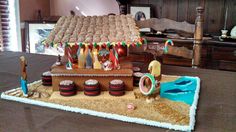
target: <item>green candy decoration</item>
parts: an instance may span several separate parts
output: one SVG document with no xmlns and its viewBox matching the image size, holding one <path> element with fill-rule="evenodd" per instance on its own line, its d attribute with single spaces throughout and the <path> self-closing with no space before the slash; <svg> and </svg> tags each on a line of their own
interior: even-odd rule
<svg viewBox="0 0 236 132">
<path fill-rule="evenodd" d="M 97 43 L 95 41 L 94 43 L 94 47 L 96 48 L 97 47 Z"/>
<path fill-rule="evenodd" d="M 107 46 L 108 48 L 112 45 L 111 44 L 110 42 L 107 42 Z"/>
<path fill-rule="evenodd" d="M 144 44 L 147 44 L 148 43 L 146 39 L 144 37 Z"/>
<path fill-rule="evenodd" d="M 68 42 L 65 42 L 65 47 L 69 47 L 69 46 Z"/>
<path fill-rule="evenodd" d="M 45 39 L 40 42 L 45 45 L 45 43 L 46 39 Z"/>
<path fill-rule="evenodd" d="M 81 48 L 83 46 L 82 42 L 80 42 L 79 45 Z"/>
<path fill-rule="evenodd" d="M 140 47 L 140 43 L 138 42 L 136 43 L 137 47 Z"/>
<path fill-rule="evenodd" d="M 122 46 L 125 47 L 126 44 L 123 40 L 122 42 Z"/>
<path fill-rule="evenodd" d="M 51 41 L 50 46 L 53 47 L 54 43 L 53 45 L 53 41 L 52 43 Z"/>
</svg>

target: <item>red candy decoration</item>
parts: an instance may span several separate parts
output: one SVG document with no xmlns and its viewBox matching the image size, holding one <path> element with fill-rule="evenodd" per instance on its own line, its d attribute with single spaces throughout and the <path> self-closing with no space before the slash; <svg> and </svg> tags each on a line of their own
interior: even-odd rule
<svg viewBox="0 0 236 132">
<path fill-rule="evenodd" d="M 134 48 L 135 47 L 135 43 L 134 42 L 131 44 Z"/>
</svg>

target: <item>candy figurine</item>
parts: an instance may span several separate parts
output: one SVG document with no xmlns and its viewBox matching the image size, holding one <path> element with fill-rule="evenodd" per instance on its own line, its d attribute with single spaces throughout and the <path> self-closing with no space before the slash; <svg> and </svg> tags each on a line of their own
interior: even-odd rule
<svg viewBox="0 0 236 132">
<path fill-rule="evenodd" d="M 105 62 L 104 62 L 102 66 L 105 71 L 113 70 L 112 69 L 112 62 L 108 60 Z"/>
<path fill-rule="evenodd" d="M 107 61 L 109 56 L 109 50 L 105 49 L 101 49 L 99 52 L 99 56 L 103 57 L 102 58 L 101 62 L 102 60 L 102 64 L 103 63 Z"/>
<path fill-rule="evenodd" d="M 98 54 L 97 49 L 94 49 L 93 53 L 94 59 L 94 64 L 93 62 L 94 69 L 101 69 L 102 67 L 101 63 L 98 61 Z"/>
<path fill-rule="evenodd" d="M 21 88 L 24 96 L 27 97 L 28 97 L 28 93 L 27 80 L 27 75 L 26 70 L 27 62 L 24 56 L 21 56 L 20 58 L 21 72 Z"/>
<path fill-rule="evenodd" d="M 61 65 L 62 64 L 61 61 L 61 57 L 62 56 L 58 55 L 58 58 L 56 62 L 56 65 Z"/>
<path fill-rule="evenodd" d="M 78 68 L 84 68 L 85 66 L 85 56 L 83 48 L 81 48 L 80 51 L 80 53 L 78 57 Z"/>
<path fill-rule="evenodd" d="M 156 61 L 158 60 L 154 60 L 149 64 L 148 69 L 151 75 L 152 75 L 158 80 L 162 79 L 161 78 L 161 66 L 160 62 Z"/>
<path fill-rule="evenodd" d="M 161 66 L 160 62 L 156 61 L 158 60 L 154 60 L 149 64 L 148 69 L 151 72 L 146 74 L 145 74 L 141 77 L 139 82 L 139 86 L 141 93 L 147 96 L 148 96 L 155 93 L 159 93 L 160 92 L 160 88 L 161 72 Z M 149 101 L 151 100 L 147 100 L 147 102 Z"/>
<path fill-rule="evenodd" d="M 91 53 L 89 48 L 86 58 L 86 68 L 91 69 L 92 67 L 92 62 L 93 64 L 92 59 Z"/>
<path fill-rule="evenodd" d="M 77 53 L 76 54 L 78 59 L 79 59 L 80 51 L 81 47 L 79 46 L 77 50 Z"/>
</svg>

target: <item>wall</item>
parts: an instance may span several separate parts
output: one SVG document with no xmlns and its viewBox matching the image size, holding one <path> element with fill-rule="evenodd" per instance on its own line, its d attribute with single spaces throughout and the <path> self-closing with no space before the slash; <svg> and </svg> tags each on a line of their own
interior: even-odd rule
<svg viewBox="0 0 236 132">
<path fill-rule="evenodd" d="M 236 1 L 234 0 L 129 0 L 129 4 L 148 4 L 152 5 L 153 17 L 162 18 L 167 18 L 172 19 L 178 21 L 186 21 L 192 23 L 196 22 L 195 21 L 196 15 L 196 7 L 200 5 L 205 5 L 204 20 L 205 18 L 204 28 L 204 32 L 213 33 L 219 33 L 222 28 L 223 28 L 224 22 L 225 10 L 228 5 L 228 13 L 227 28 L 231 30 L 233 26 L 236 25 Z"/>
<path fill-rule="evenodd" d="M 20 8 L 20 19 L 21 21 L 30 20 L 37 20 L 37 14 L 38 16 L 37 11 L 40 10 L 41 10 L 41 13 L 42 17 L 50 16 L 50 0 L 19 0 Z"/>
<path fill-rule="evenodd" d="M 119 8 L 117 3 L 116 0 L 65 0 L 50 0 L 50 7 L 51 11 L 50 12 L 52 16 L 58 16 L 65 15 L 69 15 L 70 10 L 71 10 L 75 11 L 76 15 L 81 15 L 82 13 L 82 12 L 87 15 L 105 15 L 111 13 L 119 14 Z"/>
</svg>

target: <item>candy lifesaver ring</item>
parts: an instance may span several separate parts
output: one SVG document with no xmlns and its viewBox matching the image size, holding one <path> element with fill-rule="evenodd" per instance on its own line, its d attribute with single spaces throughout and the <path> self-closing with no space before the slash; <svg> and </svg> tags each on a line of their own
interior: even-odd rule
<svg viewBox="0 0 236 132">
<path fill-rule="evenodd" d="M 157 82 L 154 76 L 148 73 L 146 74 L 144 74 L 140 79 L 139 84 L 139 88 L 142 94 L 146 95 L 150 95 L 151 94 L 156 90 L 156 86 Z M 151 82 L 151 85 L 148 89 L 147 85 L 146 87 L 144 83 L 146 82 L 145 81 L 148 77 L 149 78 Z"/>
</svg>

